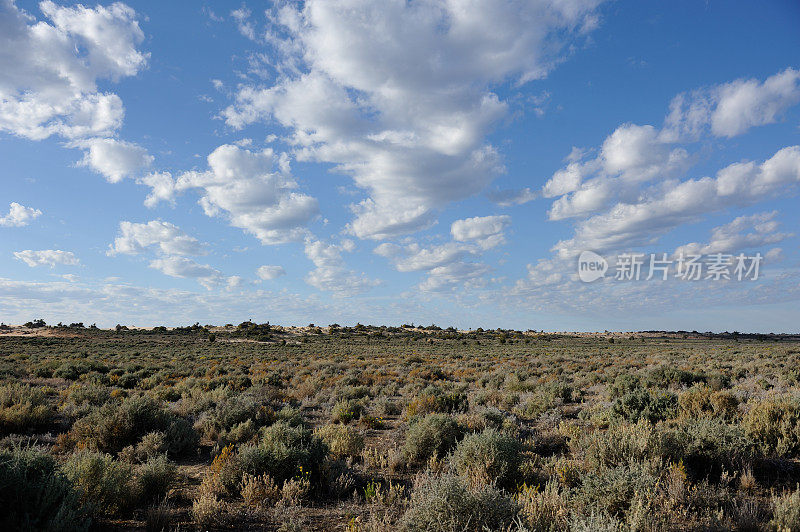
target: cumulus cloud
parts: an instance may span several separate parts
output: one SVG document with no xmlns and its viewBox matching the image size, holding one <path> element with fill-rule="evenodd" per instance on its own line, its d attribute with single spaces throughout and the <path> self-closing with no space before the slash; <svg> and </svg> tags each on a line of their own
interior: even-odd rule
<svg viewBox="0 0 800 532">
<path fill-rule="evenodd" d="M 779 150 L 769 159 L 760 164 L 753 162 L 735 163 L 719 171 L 715 178 L 710 177 L 668 182 L 657 192 L 639 202 L 631 203 L 618 203 L 607 212 L 592 216 L 577 223 L 574 238 L 557 243 L 554 249 L 564 256 L 571 256 L 585 249 L 594 250 L 598 252 L 648 244 L 678 226 L 697 219 L 701 215 L 733 206 L 745 206 L 787 191 L 787 187 L 800 183 L 800 146 L 791 146 Z"/>
<path fill-rule="evenodd" d="M 274 265 L 262 265 L 255 271 L 258 277 L 263 280 L 273 280 L 285 274 L 286 272 L 282 266 Z"/>
<path fill-rule="evenodd" d="M 496 215 L 495 216 L 477 217 L 469 218 L 455 221 L 451 226 L 451 233 L 455 241 L 466 242 L 476 242 L 482 249 L 488 249 L 505 243 L 504 230 L 510 225 L 511 219 L 509 215 Z"/>
<path fill-rule="evenodd" d="M 123 77 L 132 76 L 145 67 L 149 55 L 136 49 L 144 37 L 133 9 L 121 3 L 90 8 L 80 5 L 70 7 L 60 6 L 48 0 L 40 3 L 39 7 L 47 20 L 38 20 L 18 8 L 12 0 L 0 0 L 0 122 L 0 130 L 31 139 L 42 139 L 55 135 L 70 139 L 111 135 L 120 127 L 124 113 L 122 102 L 116 94 L 99 91 L 97 85 L 98 79 L 116 81 Z"/>
<path fill-rule="evenodd" d="M 362 293 L 379 284 L 378 281 L 370 279 L 364 274 L 359 274 L 352 270 L 348 269 L 342 257 L 342 251 L 353 251 L 353 243 L 346 240 L 339 245 L 327 243 L 309 238 L 305 242 L 304 250 L 306 255 L 315 265 L 315 269 L 309 272 L 306 277 L 306 283 L 320 290 L 329 291 L 340 296 L 348 296 Z"/>
<path fill-rule="evenodd" d="M 605 139 L 597 157 L 584 161 L 575 158 L 565 167 L 557 171 L 542 188 L 543 197 L 561 196 L 553 204 L 548 214 L 551 220 L 557 220 L 584 215 L 602 209 L 616 196 L 630 190 L 632 185 L 640 184 L 657 178 L 662 179 L 677 175 L 689 166 L 690 159 L 686 149 L 672 146 L 661 138 L 657 129 L 649 125 L 623 124 Z"/>
<path fill-rule="evenodd" d="M 238 128 L 257 121 L 275 120 L 289 131 L 288 139 L 299 159 L 336 164 L 335 170 L 349 175 L 369 196 L 352 207 L 355 217 L 347 229 L 359 238 L 388 239 L 431 226 L 440 207 L 482 191 L 503 169 L 499 153 L 485 139 L 491 129 L 507 112 L 507 105 L 491 89 L 510 80 L 521 83 L 545 77 L 560 58 L 559 53 L 565 41 L 595 26 L 594 9 L 599 1 L 533 2 L 410 3 L 399 0 L 389 1 L 353 0 L 340 2 L 306 2 L 302 8 L 283 7 L 270 12 L 273 29 L 267 35 L 271 44 L 285 56 L 277 66 L 278 80 L 272 87 L 242 86 L 237 93 L 236 102 L 221 114 L 229 125 Z"/>
<path fill-rule="evenodd" d="M 7 215 L 0 217 L 0 227 L 20 227 L 28 225 L 31 221 L 41 215 L 43 211 L 29 207 L 24 206 L 16 202 L 12 202 L 9 207 L 9 211 Z"/>
<path fill-rule="evenodd" d="M 90 168 L 106 177 L 109 182 L 116 183 L 142 169 L 147 167 L 153 162 L 154 158 L 148 154 L 147 150 L 136 144 L 111 138 L 90 138 L 75 143 L 71 146 L 83 148 L 85 152 L 84 157 L 79 164 Z"/>
<path fill-rule="evenodd" d="M 161 200 L 171 201 L 176 193 L 191 190 L 197 190 L 201 195 L 199 203 L 208 217 L 224 216 L 232 226 L 243 229 L 257 238 L 264 244 L 277 244 L 301 240 L 307 233 L 306 225 L 318 215 L 318 203 L 315 198 L 297 191 L 298 185 L 291 175 L 287 155 L 277 155 L 270 149 L 252 151 L 228 144 L 217 147 L 207 158 L 209 170 L 203 171 L 191 171 L 180 174 L 175 180 L 169 173 L 151 174 L 140 181 L 152 187 L 152 191 L 144 203 L 152 207 Z"/>
<path fill-rule="evenodd" d="M 488 199 L 494 203 L 502 207 L 507 207 L 525 204 L 537 198 L 538 196 L 537 192 L 527 187 L 522 189 L 495 190 L 487 192 Z"/>
<path fill-rule="evenodd" d="M 730 138 L 741 134 L 753 127 L 774 123 L 779 120 L 786 110 L 800 101 L 800 70 L 789 68 L 768 78 L 762 82 L 756 79 L 741 79 L 712 87 L 678 95 L 670 104 L 670 113 L 666 120 L 664 136 L 671 139 L 687 138 L 691 139 L 699 137 L 708 128 L 714 136 Z"/>
<path fill-rule="evenodd" d="M 674 255 L 706 255 L 716 253 L 736 253 L 744 250 L 772 245 L 791 237 L 794 234 L 778 232 L 779 223 L 775 218 L 779 212 L 774 211 L 739 217 L 726 224 L 711 229 L 711 240 L 705 244 L 694 242 L 683 245 L 676 249 Z"/>
<path fill-rule="evenodd" d="M 58 250 L 24 250 L 15 252 L 14 253 L 15 258 L 24 262 L 31 267 L 46 265 L 52 268 L 58 264 L 72 266 L 79 264 L 79 259 L 75 256 L 73 252 Z"/>
<path fill-rule="evenodd" d="M 374 249 L 374 253 L 388 259 L 399 272 L 427 272 L 427 278 L 418 285 L 419 289 L 426 292 L 451 290 L 458 286 L 470 285 L 474 287 L 484 284 L 482 277 L 492 270 L 489 266 L 476 260 L 486 251 L 505 242 L 504 231 L 510 224 L 510 217 L 506 215 L 498 215 L 457 220 L 451 225 L 452 241 L 437 245 L 424 247 L 415 242 L 400 245 L 388 242 L 382 243 Z"/>
<path fill-rule="evenodd" d="M 119 254 L 137 255 L 143 253 L 149 248 L 155 248 L 161 253 L 167 255 L 199 255 L 204 253 L 204 246 L 197 239 L 188 235 L 178 227 L 168 222 L 152 220 L 146 223 L 135 223 L 127 221 L 120 222 L 120 234 L 109 248 L 108 254 L 113 256 Z"/>
<path fill-rule="evenodd" d="M 238 283 L 238 278 L 225 278 L 220 271 L 208 265 L 198 263 L 193 260 L 186 257 L 174 256 L 167 256 L 152 260 L 149 264 L 149 266 L 169 276 L 179 278 L 189 278 L 196 279 L 200 284 L 209 289 L 223 282 L 227 282 L 235 287 Z"/>
</svg>

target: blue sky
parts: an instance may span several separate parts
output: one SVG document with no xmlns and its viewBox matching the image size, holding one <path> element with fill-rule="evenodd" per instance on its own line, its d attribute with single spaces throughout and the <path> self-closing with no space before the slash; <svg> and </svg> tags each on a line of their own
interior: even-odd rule
<svg viewBox="0 0 800 532">
<path fill-rule="evenodd" d="M 278 323 L 413 323 L 554 330 L 634 330 L 651 329 L 795 331 L 800 320 L 800 256 L 798 252 L 800 160 L 800 8 L 796 2 L 654 2 L 579 0 L 568 2 L 408 2 L 204 3 L 75 4 L 0 0 L 0 142 L 0 320 L 14 324 L 40 316 L 49 321 L 145 325 L 236 322 L 248 319 Z M 613 279 L 620 253 L 687 255 L 763 256 L 759 279 L 685 281 L 674 270 L 666 281 Z M 578 256 L 589 249 L 610 262 L 606 277 L 586 284 L 576 276 Z"/>
</svg>

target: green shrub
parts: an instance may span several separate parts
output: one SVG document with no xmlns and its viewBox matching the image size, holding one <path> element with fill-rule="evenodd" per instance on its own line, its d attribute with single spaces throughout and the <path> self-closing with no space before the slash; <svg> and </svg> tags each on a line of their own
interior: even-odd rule
<svg viewBox="0 0 800 532">
<path fill-rule="evenodd" d="M 322 439 L 328 447 L 331 453 L 335 458 L 354 457 L 359 457 L 364 447 L 364 437 L 359 431 L 346 425 L 333 424 L 321 427 L 315 431 L 316 435 Z"/>
<path fill-rule="evenodd" d="M 461 435 L 461 429 L 453 418 L 446 414 L 430 414 L 410 425 L 402 451 L 407 462 L 423 462 L 434 456 L 441 458 L 453 448 Z"/>
<path fill-rule="evenodd" d="M 488 429 L 482 432 L 470 434 L 460 441 L 449 458 L 449 462 L 456 472 L 474 485 L 489 484 L 496 483 L 501 486 L 512 487 L 518 477 L 518 470 L 521 460 L 521 445 L 519 441 L 512 437 L 492 429 Z"/>
<path fill-rule="evenodd" d="M 0 530 L 83 531 L 89 529 L 90 519 L 86 511 L 79 502 L 79 495 L 70 482 L 58 468 L 53 457 L 41 450 L 30 448 L 15 448 L 8 450 L 0 450 Z"/>
<path fill-rule="evenodd" d="M 63 471 L 79 492 L 81 502 L 92 510 L 94 514 L 99 516 L 117 514 L 127 509 L 137 502 L 137 494 L 133 480 L 133 472 L 130 464 L 113 460 L 112 456 L 97 452 L 81 451 L 72 455 L 63 466 Z"/>
<path fill-rule="evenodd" d="M 70 438 L 81 447 L 107 452 L 117 452 L 126 446 L 136 444 L 140 438 L 151 432 L 164 431 L 167 450 L 173 457 L 185 454 L 196 447 L 198 437 L 188 421 L 168 412 L 155 399 L 145 396 L 126 399 L 120 404 L 108 403 L 75 422 L 70 432 Z"/>
<path fill-rule="evenodd" d="M 578 505 L 587 510 L 584 514 L 590 511 L 599 511 L 615 517 L 618 517 L 627 513 L 636 497 L 654 497 L 657 491 L 661 489 L 658 476 L 651 471 L 646 463 L 632 463 L 609 468 L 604 468 L 585 475 L 582 482 L 575 495 Z"/>
<path fill-rule="evenodd" d="M 585 432 L 579 432 L 570 440 L 569 445 L 576 457 L 582 457 L 591 468 L 610 467 L 646 460 L 651 453 L 654 442 L 654 430 L 652 425 L 644 419 L 640 419 L 637 423 L 633 424 L 620 423 L 612 425 L 605 431 Z"/>
<path fill-rule="evenodd" d="M 682 461 L 688 473 L 699 479 L 710 475 L 719 476 L 723 470 L 732 471 L 740 470 L 756 457 L 756 446 L 752 439 L 748 437 L 743 428 L 737 425 L 730 425 L 719 419 L 712 418 L 686 420 L 681 424 L 658 434 L 658 454 L 676 463 Z"/>
<path fill-rule="evenodd" d="M 651 392 L 641 389 L 627 394 L 615 400 L 612 406 L 612 413 L 633 423 L 641 419 L 645 419 L 653 423 L 673 417 L 677 410 L 677 397 L 670 392 L 664 391 Z"/>
<path fill-rule="evenodd" d="M 773 517 L 769 524 L 775 530 L 780 532 L 785 531 L 793 531 L 800 530 L 800 487 L 794 491 L 784 493 L 779 496 L 773 496 L 772 500 L 773 512 Z"/>
<path fill-rule="evenodd" d="M 501 530 L 511 525 L 517 514 L 517 504 L 492 485 L 472 489 L 465 480 L 453 475 L 446 475 L 441 477 L 428 476 L 420 481 L 412 493 L 407 510 L 401 519 L 399 528 L 404 531 L 455 532 L 494 530 Z"/>
<path fill-rule="evenodd" d="M 758 442 L 763 452 L 768 456 L 787 457 L 795 457 L 800 451 L 800 407 L 796 401 L 788 399 L 768 399 L 755 404 L 745 415 L 743 423 L 748 435 Z"/>
<path fill-rule="evenodd" d="M 0 386 L 0 435 L 15 432 L 25 432 L 31 430 L 41 430 L 51 423 L 54 415 L 53 409 L 49 404 L 46 396 L 40 388 L 34 388 L 26 385 L 12 384 Z"/>
<path fill-rule="evenodd" d="M 137 468 L 136 477 L 136 481 L 138 485 L 140 497 L 143 502 L 152 502 L 163 498 L 169 491 L 176 479 L 177 467 L 163 455 L 148 460 Z"/>
<path fill-rule="evenodd" d="M 352 421 L 352 420 L 360 418 L 363 413 L 364 409 L 363 405 L 359 401 L 352 399 L 343 399 L 336 402 L 332 408 L 331 417 L 332 421 L 335 422 L 346 424 Z"/>
</svg>

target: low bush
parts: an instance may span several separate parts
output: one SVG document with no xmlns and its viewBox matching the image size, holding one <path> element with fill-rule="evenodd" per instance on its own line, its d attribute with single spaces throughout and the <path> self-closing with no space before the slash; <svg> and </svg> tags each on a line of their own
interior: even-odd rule
<svg viewBox="0 0 800 532">
<path fill-rule="evenodd" d="M 757 403 L 748 411 L 744 418 L 743 425 L 748 435 L 756 441 L 767 456 L 786 457 L 795 457 L 800 451 L 800 406 L 797 401 L 789 399 L 768 399 Z"/>
<path fill-rule="evenodd" d="M 613 414 L 634 423 L 640 419 L 645 419 L 652 423 L 671 418 L 676 414 L 678 403 L 677 396 L 671 392 L 663 391 L 650 392 L 643 389 L 639 389 L 616 399 L 611 407 Z"/>
<path fill-rule="evenodd" d="M 137 468 L 136 479 L 141 500 L 145 502 L 152 502 L 164 498 L 176 481 L 177 467 L 163 455 L 148 460 Z"/>
<path fill-rule="evenodd" d="M 494 429 L 488 429 L 482 432 L 470 434 L 458 443 L 449 458 L 450 465 L 456 472 L 475 486 L 493 484 L 506 487 L 512 487 L 518 478 L 518 469 L 521 462 L 521 445 L 518 440 Z"/>
<path fill-rule="evenodd" d="M 16 530 L 83 531 L 88 530 L 91 520 L 85 508 L 81 505 L 79 492 L 75 490 L 72 484 L 60 470 L 52 456 L 42 450 L 31 448 L 0 449 L 0 530 Z"/>
<path fill-rule="evenodd" d="M 492 485 L 475 488 L 470 487 L 466 481 L 454 475 L 446 475 L 441 477 L 427 476 L 420 479 L 412 492 L 408 507 L 400 522 L 400 529 L 409 532 L 415 531 L 442 532 L 456 532 L 494 530 L 502 530 L 511 525 L 517 514 L 517 504 Z"/>
<path fill-rule="evenodd" d="M 774 530 L 781 531 L 791 531 L 800 530 L 800 487 L 794 491 L 786 492 L 779 496 L 772 496 L 773 517 L 769 524 Z"/>
<path fill-rule="evenodd" d="M 133 471 L 131 465 L 124 462 L 115 461 L 111 455 L 89 451 L 81 451 L 72 455 L 63 466 L 63 471 L 79 492 L 81 502 L 89 508 L 96 515 L 113 515 L 121 513 L 137 503 L 138 491 L 133 481 Z"/>
<path fill-rule="evenodd" d="M 409 427 L 402 450 L 406 462 L 422 463 L 433 456 L 440 458 L 447 454 L 455 445 L 461 435 L 461 429 L 454 419 L 446 414 L 429 414 Z"/>
<path fill-rule="evenodd" d="M 353 457 L 359 457 L 364 447 L 364 437 L 359 431 L 349 426 L 337 424 L 333 424 L 318 428 L 315 432 L 329 448 L 331 454 L 336 458 Z"/>
<path fill-rule="evenodd" d="M 26 385 L 14 384 L 0 385 L 0 434 L 42 430 L 53 421 L 54 411 L 48 402 L 45 394 L 40 388 L 36 388 Z"/>
</svg>

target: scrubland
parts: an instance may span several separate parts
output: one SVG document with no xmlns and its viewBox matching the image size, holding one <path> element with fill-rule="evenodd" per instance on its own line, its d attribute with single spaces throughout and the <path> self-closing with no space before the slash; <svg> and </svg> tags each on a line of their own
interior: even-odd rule
<svg viewBox="0 0 800 532">
<path fill-rule="evenodd" d="M 691 333 L 572 336 L 501 330 L 466 332 L 440 328 L 337 327 L 290 329 L 247 322 L 236 326 L 100 330 L 80 327 L 46 327 L 32 321 L 31 327 L 0 330 L 0 529 L 63 530 L 111 529 L 184 530 L 196 529 L 473 531 L 494 530 L 800 530 L 800 338 L 787 336 L 707 335 Z"/>
</svg>

